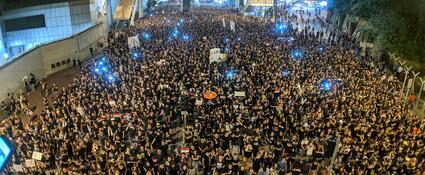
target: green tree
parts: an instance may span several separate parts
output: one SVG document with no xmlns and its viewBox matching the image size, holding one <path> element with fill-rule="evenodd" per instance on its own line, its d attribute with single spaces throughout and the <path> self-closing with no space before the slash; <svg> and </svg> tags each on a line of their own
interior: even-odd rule
<svg viewBox="0 0 425 175">
<path fill-rule="evenodd" d="M 359 0 L 335 0 L 334 6 L 333 15 L 337 15 L 337 19 L 346 19 L 347 14 L 352 18 L 360 19 L 357 24 L 357 31 L 361 31 L 362 37 L 374 43 L 378 51 L 383 52 L 389 51 L 398 53 L 400 55 L 404 58 L 418 63 L 424 65 L 425 61 L 425 34 L 425 0 Z M 425 65 L 421 67 L 425 70 Z"/>
</svg>

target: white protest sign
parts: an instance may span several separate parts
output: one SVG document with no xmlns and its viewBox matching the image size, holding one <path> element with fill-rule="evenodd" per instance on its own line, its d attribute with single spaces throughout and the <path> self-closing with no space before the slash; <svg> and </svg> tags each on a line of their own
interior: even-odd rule
<svg viewBox="0 0 425 175">
<path fill-rule="evenodd" d="M 230 30 L 235 31 L 235 23 L 232 19 L 230 22 Z"/>
<path fill-rule="evenodd" d="M 162 59 L 157 62 L 155 63 L 158 65 L 162 65 L 167 62 L 165 61 L 167 60 Z"/>
<path fill-rule="evenodd" d="M 220 54 L 219 60 L 220 58 L 221 62 L 223 62 L 227 60 L 227 54 Z"/>
<path fill-rule="evenodd" d="M 25 159 L 25 167 L 30 168 L 35 167 L 35 161 L 32 159 Z"/>
<path fill-rule="evenodd" d="M 220 54 L 220 49 L 218 48 L 212 48 L 214 49 L 210 49 L 210 57 L 211 55 Z"/>
<path fill-rule="evenodd" d="M 227 26 L 226 25 L 225 19 L 223 17 L 222 19 L 223 27 Z"/>
<path fill-rule="evenodd" d="M 203 101 L 201 100 L 196 100 L 195 105 L 199 106 L 202 105 Z"/>
<path fill-rule="evenodd" d="M 241 91 L 236 91 L 234 94 L 234 96 L 239 97 L 245 97 L 245 92 Z"/>
<path fill-rule="evenodd" d="M 212 48 L 214 49 L 210 49 L 210 55 L 209 57 L 210 63 L 217 62 L 221 62 L 220 56 L 221 57 L 220 49 L 218 48 Z"/>
<path fill-rule="evenodd" d="M 14 164 L 13 163 L 12 170 L 15 172 L 23 172 L 23 168 L 22 165 Z"/>
<path fill-rule="evenodd" d="M 32 155 L 32 159 L 37 160 L 39 160 L 39 162 L 42 158 L 42 153 L 41 152 L 33 151 Z"/>
<path fill-rule="evenodd" d="M 139 39 L 138 34 L 132 37 L 128 37 L 128 47 L 131 49 L 135 47 L 139 47 L 140 46 L 140 42 Z"/>
</svg>

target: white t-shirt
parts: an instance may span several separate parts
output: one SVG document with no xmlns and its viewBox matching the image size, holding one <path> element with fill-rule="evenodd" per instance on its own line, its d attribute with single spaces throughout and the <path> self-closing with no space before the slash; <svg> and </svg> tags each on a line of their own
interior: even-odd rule
<svg viewBox="0 0 425 175">
<path fill-rule="evenodd" d="M 313 146 L 309 146 L 307 149 L 307 153 L 305 153 L 309 156 L 311 156 L 313 152 L 313 148 L 314 150 Z"/>
</svg>

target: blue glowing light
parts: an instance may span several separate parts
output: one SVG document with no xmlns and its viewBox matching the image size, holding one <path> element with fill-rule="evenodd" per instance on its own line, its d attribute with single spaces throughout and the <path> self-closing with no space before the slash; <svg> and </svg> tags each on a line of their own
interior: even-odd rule
<svg viewBox="0 0 425 175">
<path fill-rule="evenodd" d="M 241 41 L 241 38 L 239 37 L 237 37 L 237 41 Z"/>
<path fill-rule="evenodd" d="M 145 40 L 149 40 L 150 38 L 150 34 L 146 32 L 143 33 L 143 37 Z"/>
<path fill-rule="evenodd" d="M 180 23 L 184 23 L 184 19 L 180 19 L 180 21 L 179 19 Z"/>
<path fill-rule="evenodd" d="M 322 7 L 326 7 L 328 4 L 328 2 L 326 1 L 322 1 L 318 4 Z"/>
<path fill-rule="evenodd" d="M 98 62 L 98 65 L 103 65 L 103 61 L 99 61 L 101 62 Z"/>
<path fill-rule="evenodd" d="M 326 79 L 324 80 L 322 80 L 320 85 L 322 90 L 328 91 L 332 89 L 332 85 L 333 86 L 331 81 Z"/>
<path fill-rule="evenodd" d="M 289 71 L 286 69 L 285 68 L 282 72 L 282 76 L 285 77 L 287 77 L 289 75 Z"/>
<path fill-rule="evenodd" d="M 319 53 L 321 53 L 325 52 L 326 48 L 323 46 L 319 46 L 317 49 L 318 54 Z"/>
<path fill-rule="evenodd" d="M 8 140 L 6 136 L 0 136 L 0 170 L 2 170 L 3 171 L 6 165 L 10 163 L 11 159 L 10 158 L 12 154 L 15 150 L 15 148 L 11 143 L 9 139 Z"/>
<path fill-rule="evenodd" d="M 5 59 L 9 58 L 9 57 L 8 53 L 4 53 L 3 56 Z"/>
<path fill-rule="evenodd" d="M 112 83 L 116 81 L 116 79 L 113 75 L 108 75 L 106 78 L 108 79 L 106 80 Z"/>
<path fill-rule="evenodd" d="M 186 34 L 184 35 L 183 35 L 182 39 L 184 39 L 182 40 L 186 42 L 190 40 L 190 36 Z"/>
<path fill-rule="evenodd" d="M 287 27 L 286 24 L 282 23 L 276 23 L 276 24 L 275 28 L 276 32 L 280 33 L 284 33 L 285 32 Z"/>
<path fill-rule="evenodd" d="M 225 43 L 228 43 L 230 40 L 227 38 L 224 39 Z"/>
<path fill-rule="evenodd" d="M 291 42 L 295 40 L 293 37 L 288 37 L 287 40 L 289 42 Z"/>
<path fill-rule="evenodd" d="M 108 70 L 107 67 L 102 67 L 102 71 L 106 71 L 105 72 Z"/>
<path fill-rule="evenodd" d="M 175 37 L 177 37 L 179 35 L 179 31 L 176 29 L 175 28 L 172 32 L 172 36 Z"/>
<path fill-rule="evenodd" d="M 134 49 L 133 51 L 132 49 L 131 57 L 136 60 L 137 60 L 142 57 L 142 54 L 140 50 Z"/>
<path fill-rule="evenodd" d="M 101 71 L 97 68 L 95 68 L 95 72 L 99 73 L 97 72 Z"/>
<path fill-rule="evenodd" d="M 227 79 L 233 79 L 235 75 L 234 71 L 233 70 L 229 70 L 225 72 L 227 73 L 225 74 Z"/>
<path fill-rule="evenodd" d="M 284 28 L 284 26 L 283 25 L 279 25 L 278 28 L 279 30 L 283 30 Z"/>
<path fill-rule="evenodd" d="M 295 49 L 292 53 L 292 57 L 295 59 L 299 59 L 303 57 L 303 55 L 301 51 L 297 49 Z"/>
</svg>

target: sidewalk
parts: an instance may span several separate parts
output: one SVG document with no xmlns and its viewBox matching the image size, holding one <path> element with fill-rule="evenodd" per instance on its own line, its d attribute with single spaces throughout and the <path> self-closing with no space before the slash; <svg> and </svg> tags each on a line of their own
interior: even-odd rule
<svg viewBox="0 0 425 175">
<path fill-rule="evenodd" d="M 65 69 L 48 76 L 45 80 L 48 88 L 52 88 L 51 87 L 54 82 L 58 87 L 60 92 L 62 91 L 62 87 L 67 86 L 68 86 L 68 84 L 72 82 L 74 76 L 78 76 L 80 72 L 76 68 L 72 67 Z M 29 103 L 30 108 L 33 109 L 34 114 L 40 114 L 44 108 L 43 101 L 43 97 L 41 93 L 41 87 L 42 86 L 38 85 L 37 89 L 28 96 Z M 58 95 L 53 94 L 49 94 L 48 99 L 50 104 L 55 98 L 56 100 L 57 96 Z M 29 123 L 30 119 L 26 116 L 22 116 L 22 119 L 24 123 Z"/>
</svg>

